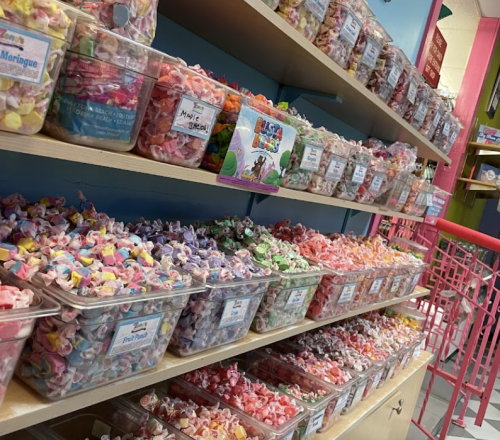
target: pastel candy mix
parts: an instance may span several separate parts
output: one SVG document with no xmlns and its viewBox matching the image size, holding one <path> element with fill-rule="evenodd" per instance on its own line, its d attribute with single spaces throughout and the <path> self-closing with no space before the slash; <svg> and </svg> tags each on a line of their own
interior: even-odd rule
<svg viewBox="0 0 500 440">
<path fill-rule="evenodd" d="M 415 103 L 419 84 L 423 83 L 423 78 L 416 68 L 408 62 L 404 68 L 389 102 L 388 103 L 389 107 L 403 118 L 411 105 L 412 107 Z"/>
<path fill-rule="evenodd" d="M 319 30 L 327 9 L 318 7 L 317 10 L 310 9 L 308 3 L 304 0 L 280 0 L 279 3 L 278 15 L 281 17 L 309 41 L 313 42 Z"/>
<path fill-rule="evenodd" d="M 189 69 L 180 59 L 179 62 L 164 62 L 161 67 L 160 76 L 153 90 L 140 133 L 135 152 L 145 157 L 158 161 L 193 168 L 199 167 L 203 158 L 213 126 L 226 100 L 227 88 L 208 77 L 205 71 L 198 66 Z"/>
<path fill-rule="evenodd" d="M 49 105 L 67 46 L 66 41 L 70 41 L 73 35 L 74 26 L 77 11 L 73 11 L 65 5 L 53 0 L 42 1 L 32 0 L 17 1 L 5 0 L 0 0 L 0 23 L 5 22 L 14 27 L 18 27 L 21 32 L 27 30 L 36 31 L 32 34 L 49 39 L 46 59 L 37 60 L 38 63 L 46 61 L 45 70 L 40 72 L 39 81 L 24 81 L 0 76 L 0 130 L 26 134 L 35 134 L 41 130 Z M 14 76 L 22 77 L 23 69 L 19 69 Z M 45 47 L 40 43 L 41 50 Z"/>
<path fill-rule="evenodd" d="M 421 128 L 425 118 L 428 112 L 428 110 L 433 93 L 432 90 L 428 84 L 424 82 L 421 82 L 417 90 L 415 101 L 414 103 L 409 105 L 404 115 L 404 119 L 411 124 L 414 128 L 418 130 Z"/>
<path fill-rule="evenodd" d="M 432 139 L 441 119 L 445 112 L 445 105 L 443 101 L 439 95 L 433 90 L 433 95 L 430 102 L 427 113 L 424 119 L 422 126 L 419 131 L 428 139 Z"/>
<path fill-rule="evenodd" d="M 427 206 L 427 197 L 428 185 L 424 179 L 416 179 L 412 184 L 406 203 L 402 208 L 402 212 L 407 213 L 411 215 L 415 215 L 419 216 L 423 215 Z"/>
<path fill-rule="evenodd" d="M 271 391 L 264 383 L 252 381 L 239 371 L 236 363 L 227 367 L 221 366 L 214 366 L 193 371 L 182 376 L 182 378 L 204 389 L 260 421 L 271 426 L 281 426 L 301 412 L 302 408 L 296 405 L 295 401 L 285 394 Z"/>
<path fill-rule="evenodd" d="M 108 29 L 122 36 L 124 36 L 134 41 L 150 46 L 154 39 L 157 23 L 157 12 L 158 0 L 123 0 L 119 2 L 111 0 L 65 0 L 66 2 L 91 14 L 102 24 Z"/>
</svg>

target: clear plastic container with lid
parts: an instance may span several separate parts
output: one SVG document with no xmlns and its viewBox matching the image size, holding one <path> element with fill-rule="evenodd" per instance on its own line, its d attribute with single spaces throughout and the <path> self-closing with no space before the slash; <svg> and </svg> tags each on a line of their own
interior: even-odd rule
<svg viewBox="0 0 500 440">
<path fill-rule="evenodd" d="M 289 189 L 304 190 L 309 186 L 313 173 L 318 171 L 320 166 L 324 149 L 326 145 L 326 132 L 315 129 L 297 120 L 296 129 L 297 127 L 297 135 L 285 173 L 282 181 L 281 186 Z"/>
<path fill-rule="evenodd" d="M 444 102 L 436 91 L 432 89 L 432 95 L 426 116 L 425 117 L 422 126 L 419 131 L 428 139 L 432 139 L 441 119 L 445 113 L 446 108 Z"/>
<path fill-rule="evenodd" d="M 355 198 L 357 202 L 365 204 L 372 204 L 375 200 L 382 192 L 383 185 L 386 178 L 387 171 L 389 167 L 389 163 L 382 158 L 378 158 L 371 156 L 370 163 L 363 183 L 359 188 Z"/>
<path fill-rule="evenodd" d="M 409 269 L 405 266 L 397 266 L 392 268 L 389 277 L 389 281 L 388 285 L 386 289 L 383 293 L 381 297 L 382 301 L 388 301 L 393 299 L 397 296 L 398 292 L 402 291 L 401 287 L 404 283 L 404 279 L 410 276 L 409 273 Z"/>
<path fill-rule="evenodd" d="M 417 212 L 421 212 L 421 216 L 425 210 L 427 199 L 428 187 L 429 185 L 424 178 L 416 178 L 413 182 L 406 202 L 401 211 L 410 215 L 417 215 Z"/>
<path fill-rule="evenodd" d="M 388 103 L 392 96 L 404 68 L 407 63 L 407 59 L 402 50 L 397 46 L 390 44 L 386 44 L 383 48 L 381 52 L 375 68 L 368 82 L 367 87 L 384 102 Z"/>
<path fill-rule="evenodd" d="M 385 314 L 390 317 L 393 317 L 399 320 L 408 327 L 414 330 L 423 330 L 424 324 L 426 319 L 426 315 L 422 313 L 417 310 L 410 308 L 403 303 L 392 305 L 386 309 Z"/>
<path fill-rule="evenodd" d="M 373 156 L 368 149 L 360 145 L 353 145 L 343 174 L 334 192 L 334 197 L 346 200 L 354 200 L 359 189 L 364 181 L 371 161 Z"/>
<path fill-rule="evenodd" d="M 345 69 L 347 68 L 353 48 L 357 41 L 363 25 L 365 18 L 374 14 L 371 11 L 364 0 L 337 0 L 330 1 L 325 18 L 320 27 L 314 44 L 340 66 Z"/>
<path fill-rule="evenodd" d="M 365 287 L 365 291 L 362 295 L 360 307 L 364 307 L 373 304 L 377 303 L 380 301 L 390 282 L 390 276 L 392 267 L 377 267 L 367 274 L 365 279 L 366 283 Z"/>
<path fill-rule="evenodd" d="M 400 212 L 407 201 L 414 181 L 417 177 L 415 175 L 402 173 L 399 179 L 397 179 L 395 184 L 391 195 L 386 205 L 387 209 L 398 212 Z"/>
<path fill-rule="evenodd" d="M 225 103 L 229 88 L 210 78 L 202 70 L 196 71 L 172 59 L 165 58 L 161 67 L 160 76 L 153 89 L 140 131 L 135 153 L 153 160 L 191 168 L 199 167 L 203 158 L 215 123 Z"/>
<path fill-rule="evenodd" d="M 406 360 L 406 362 L 404 362 L 402 366 L 403 370 L 404 370 L 412 363 L 413 359 L 414 359 L 420 356 L 421 350 L 421 349 L 426 347 L 424 342 L 427 336 L 426 332 L 421 334 L 421 335 L 412 342 L 410 348 L 409 355 Z"/>
<path fill-rule="evenodd" d="M 368 17 L 364 21 L 362 28 L 356 43 L 353 49 L 346 69 L 350 75 L 354 76 L 358 81 L 365 85 L 367 84 L 375 68 L 381 51 L 385 44 L 393 40 L 387 33 L 378 20 L 372 17 Z"/>
<path fill-rule="evenodd" d="M 85 19 L 78 19 L 72 43 L 66 54 L 63 67 L 55 88 L 54 95 L 44 125 L 44 133 L 63 141 L 81 145 L 119 151 L 130 151 L 135 145 L 154 84 L 160 72 L 161 62 L 165 55 L 155 50 L 120 36 Z"/>
<path fill-rule="evenodd" d="M 37 133 L 42 129 L 49 105 L 66 51 L 73 38 L 77 17 L 86 15 L 77 9 L 55 0 L 48 0 L 44 2 L 21 2 L 9 0 L 0 0 L 0 24 L 9 37 L 9 42 L 2 46 L 2 57 L 0 64 L 0 130 L 30 135 Z"/>
<path fill-rule="evenodd" d="M 415 104 L 417 97 L 417 92 L 420 84 L 424 82 L 424 78 L 423 77 L 415 66 L 408 62 L 405 66 L 390 100 L 388 104 L 394 111 L 402 117 L 404 117 L 410 106 Z"/>
<path fill-rule="evenodd" d="M 452 123 L 451 118 L 452 114 L 450 110 L 445 110 L 445 111 L 439 122 L 431 141 L 437 147 L 442 150 L 443 146 L 447 144 L 451 135 Z"/>
<path fill-rule="evenodd" d="M 415 129 L 419 130 L 422 126 L 428 110 L 432 96 L 432 90 L 428 84 L 422 81 L 418 87 L 414 103 L 409 105 L 404 115 L 404 119 L 412 125 Z"/>
<path fill-rule="evenodd" d="M 313 42 L 325 17 L 329 2 L 329 0 L 280 0 L 279 3 L 278 15 L 284 19 L 287 23 L 295 29 L 309 41 Z"/>
<path fill-rule="evenodd" d="M 448 154 L 451 150 L 457 138 L 460 131 L 463 127 L 463 126 L 457 117 L 452 114 L 450 118 L 450 135 L 449 139 L 446 144 L 444 144 L 441 148 L 442 151 L 446 154 Z"/>
<path fill-rule="evenodd" d="M 0 365 L 0 407 L 1 407 L 4 397 L 13 374 L 26 341 L 32 332 L 37 319 L 57 314 L 60 308 L 57 303 L 44 295 L 40 291 L 29 284 L 12 275 L 2 267 L 0 267 L 0 291 L 3 295 L 0 313 L 0 351 L 2 355 L 2 362 Z M 33 293 L 33 298 L 29 307 L 15 308 L 7 308 L 13 306 L 7 304 L 9 298 L 4 295 L 4 289 L 7 293 L 10 287 L 21 290 L 30 289 Z"/>
<path fill-rule="evenodd" d="M 413 241 L 402 237 L 393 236 L 390 240 L 389 245 L 396 248 L 398 250 L 409 253 L 422 260 L 424 259 L 427 253 L 429 248 L 428 248 Z"/>
<path fill-rule="evenodd" d="M 307 191 L 316 194 L 328 196 L 332 196 L 337 185 L 342 177 L 352 150 L 352 144 L 335 134 L 328 133 L 326 139 L 326 143 L 318 170 L 313 173 Z"/>
<path fill-rule="evenodd" d="M 104 297 L 83 297 L 51 285 L 47 287 L 38 274 L 33 281 L 38 288 L 61 305 L 61 312 L 53 317 L 38 319 L 32 335 L 28 340 L 16 370 L 17 377 L 43 396 L 51 400 L 58 400 L 156 367 L 163 357 L 179 317 L 191 294 L 205 290 L 204 286 L 195 281 L 182 281 L 173 284 L 171 290 L 164 289 L 142 293 Z M 184 274 L 187 280 L 192 278 L 181 269 L 176 269 L 179 273 Z"/>
</svg>

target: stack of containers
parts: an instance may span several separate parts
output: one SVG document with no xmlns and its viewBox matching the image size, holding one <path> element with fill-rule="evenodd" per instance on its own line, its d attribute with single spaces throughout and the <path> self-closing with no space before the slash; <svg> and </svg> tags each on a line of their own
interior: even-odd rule
<svg viewBox="0 0 500 440">
<path fill-rule="evenodd" d="M 303 0 L 280 0 L 279 3 L 278 15 L 281 17 L 309 41 L 314 41 L 327 12 L 328 0 L 313 1 Z"/>
<path fill-rule="evenodd" d="M 393 94 L 388 104 L 396 113 L 402 117 L 404 117 L 410 106 L 415 105 L 417 97 L 418 85 L 424 82 L 424 78 L 420 73 L 417 68 L 410 63 L 408 63 L 404 68 Z"/>
<path fill-rule="evenodd" d="M 389 210 L 400 212 L 407 201 L 413 183 L 416 178 L 413 174 L 407 173 L 400 173 L 398 177 L 396 177 L 396 181 L 385 206 Z"/>
<path fill-rule="evenodd" d="M 418 130 L 421 128 L 428 111 L 432 97 L 433 91 L 427 83 L 423 82 L 419 85 L 414 103 L 409 105 L 407 110 L 404 116 L 404 119 L 411 124 L 414 128 Z"/>
<path fill-rule="evenodd" d="M 14 65 L 9 62 L 3 67 L 0 76 L 0 130 L 30 135 L 39 132 L 42 128 L 55 86 L 68 45 L 72 42 L 77 19 L 85 14 L 76 9 L 55 0 L 49 0 L 20 7 L 16 2 L 0 0 L 0 10 L 4 10 L 0 17 L 0 23 L 13 39 L 22 40 L 22 47 L 9 44 L 5 50 L 8 56 L 13 57 L 21 56 L 30 63 L 25 67 L 20 67 L 19 62 Z M 44 17 L 44 19 L 36 19 L 32 17 Z"/>
<path fill-rule="evenodd" d="M 335 0 L 330 1 L 323 24 L 321 26 L 317 37 L 314 44 L 341 67 L 347 69 L 353 47 L 355 46 L 357 41 L 365 19 L 369 16 L 373 15 L 371 11 L 364 0 Z"/>
<path fill-rule="evenodd" d="M 431 140 L 441 119 L 445 112 L 445 105 L 443 101 L 439 95 L 436 91 L 432 90 L 432 95 L 426 116 L 425 117 L 422 126 L 419 131 L 428 139 Z"/>
<path fill-rule="evenodd" d="M 352 147 L 348 160 L 341 178 L 336 187 L 334 193 L 334 197 L 351 201 L 355 199 L 359 189 L 365 180 L 365 178 L 373 156 L 368 149 L 355 143 Z"/>
<path fill-rule="evenodd" d="M 120 151 L 130 151 L 135 145 L 153 87 L 160 73 L 161 61 L 166 55 L 107 30 L 86 19 L 78 19 L 77 25 L 71 45 L 66 54 L 63 68 L 56 85 L 54 95 L 45 121 L 44 132 L 57 139 L 76 144 Z"/>
</svg>

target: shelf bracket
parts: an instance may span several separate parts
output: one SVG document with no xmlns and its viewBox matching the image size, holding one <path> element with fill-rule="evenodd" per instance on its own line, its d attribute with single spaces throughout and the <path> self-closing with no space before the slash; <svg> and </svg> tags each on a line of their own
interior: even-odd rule
<svg viewBox="0 0 500 440">
<path fill-rule="evenodd" d="M 293 103 L 300 98 L 304 99 L 315 105 L 317 101 L 321 100 L 341 105 L 343 103 L 343 99 L 336 95 L 313 91 L 296 87 L 290 86 L 280 86 L 278 93 L 278 97 L 277 102 L 288 102 L 291 108 L 293 107 Z"/>
</svg>

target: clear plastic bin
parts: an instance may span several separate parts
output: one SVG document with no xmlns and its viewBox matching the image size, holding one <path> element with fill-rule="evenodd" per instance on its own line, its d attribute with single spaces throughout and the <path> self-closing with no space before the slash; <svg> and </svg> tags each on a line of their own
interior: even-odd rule
<svg viewBox="0 0 500 440">
<path fill-rule="evenodd" d="M 448 141 L 441 149 L 445 154 L 448 154 L 451 150 L 453 146 L 454 145 L 459 133 L 463 127 L 461 123 L 458 119 L 458 118 L 453 115 L 451 115 L 450 120 L 450 126 L 451 124 L 450 133 L 450 137 Z"/>
<path fill-rule="evenodd" d="M 409 295 L 410 294 L 414 291 L 426 269 L 429 267 L 429 264 L 422 264 L 418 265 L 412 266 L 410 271 L 411 275 L 411 280 L 410 280 L 407 294 Z"/>
<path fill-rule="evenodd" d="M 281 186 L 289 189 L 304 190 L 309 186 L 313 173 L 318 171 L 321 163 L 323 153 L 326 143 L 326 132 L 318 130 L 304 124 L 297 124 L 297 135 L 285 173 L 282 181 Z"/>
<path fill-rule="evenodd" d="M 402 296 L 399 292 L 403 292 L 403 287 L 407 284 L 406 279 L 410 277 L 409 268 L 405 266 L 398 266 L 391 269 L 391 273 L 389 277 L 390 283 L 388 287 L 382 296 L 382 301 L 388 301 L 394 298 L 399 295 Z"/>
<path fill-rule="evenodd" d="M 425 246 L 419 244 L 411 240 L 400 237 L 394 236 L 389 240 L 389 245 L 396 248 L 398 250 L 405 252 L 410 253 L 416 257 L 423 260 L 425 257 L 429 249 Z"/>
<path fill-rule="evenodd" d="M 368 89 L 381 99 L 383 102 L 388 103 L 391 98 L 399 80 L 401 74 L 405 66 L 406 58 L 402 50 L 397 46 L 390 44 L 386 44 L 382 50 L 377 64 L 367 85 Z"/>
<path fill-rule="evenodd" d="M 404 117 L 410 106 L 414 105 L 416 101 L 419 84 L 423 83 L 424 79 L 416 67 L 409 63 L 405 65 L 405 66 L 390 100 L 388 104 L 396 113 L 402 117 Z"/>
<path fill-rule="evenodd" d="M 87 20 L 79 19 L 76 28 L 72 44 L 65 57 L 64 63 L 44 125 L 44 133 L 62 141 L 87 146 L 119 151 L 130 151 L 135 145 L 154 84 L 160 72 L 161 61 L 166 55 L 101 28 Z"/>
<path fill-rule="evenodd" d="M 244 338 L 247 334 L 264 295 L 272 281 L 278 280 L 278 275 L 271 275 L 257 278 L 226 281 L 208 281 L 204 292 L 193 294 L 190 298 L 179 319 L 169 346 L 169 350 L 180 356 L 187 356 Z"/>
<path fill-rule="evenodd" d="M 390 197 L 386 204 L 386 208 L 393 211 L 400 212 L 407 201 L 414 181 L 416 178 L 416 176 L 409 174 L 402 174 L 399 179 L 397 179 Z"/>
<path fill-rule="evenodd" d="M 0 130 L 30 135 L 39 132 L 42 128 L 54 90 L 68 44 L 72 41 L 77 17 L 86 15 L 80 11 L 56 0 L 49 0 L 23 6 L 16 6 L 17 1 L 0 0 L 0 10 L 5 11 L 1 15 L 0 24 L 13 43 L 2 45 L 3 51 L 8 56 L 15 59 L 24 60 L 24 64 L 2 57 L 0 64 L 0 87 Z"/>
<path fill-rule="evenodd" d="M 413 182 L 405 204 L 402 209 L 402 213 L 403 212 L 410 215 L 416 215 L 419 211 L 421 216 L 425 211 L 427 200 L 428 184 L 425 179 L 421 178 L 421 179 L 416 178 Z"/>
<path fill-rule="evenodd" d="M 378 20 L 374 18 L 370 17 L 365 19 L 360 33 L 356 43 L 352 51 L 347 68 L 348 73 L 353 76 L 364 85 L 367 84 L 374 70 L 381 51 L 385 44 L 393 40 L 387 33 Z"/>
<path fill-rule="evenodd" d="M 156 395 L 161 401 L 165 396 L 174 399 L 180 399 L 187 402 L 192 402 L 202 407 L 208 408 L 213 407 L 219 408 L 223 410 L 227 409 L 239 419 L 239 423 L 245 430 L 248 438 L 252 438 L 256 440 L 272 440 L 273 437 L 264 425 L 255 423 L 254 419 L 237 409 L 231 408 L 222 401 L 208 394 L 201 394 L 198 388 L 191 384 L 181 379 L 171 379 L 154 385 L 154 390 Z M 152 389 L 149 387 L 131 393 L 119 398 L 122 401 L 134 406 L 140 410 L 145 411 L 142 406 L 144 396 Z M 180 427 L 176 429 L 175 425 L 167 420 L 163 420 L 159 415 L 155 416 L 164 422 L 168 430 L 174 432 L 178 429 L 182 432 L 185 437 L 193 438 L 187 434 L 184 434 L 183 428 Z M 183 414 L 178 414 L 179 419 Z"/>
<path fill-rule="evenodd" d="M 163 357 L 182 311 L 186 304 L 190 294 L 203 291 L 205 287 L 194 281 L 191 287 L 186 287 L 148 292 L 143 294 L 96 298 L 77 296 L 52 285 L 46 287 L 37 275 L 35 282 L 42 291 L 62 305 L 60 314 L 51 318 L 38 319 L 32 335 L 28 340 L 16 370 L 16 375 L 33 389 L 50 400 L 58 400 L 156 367 Z"/>
<path fill-rule="evenodd" d="M 314 43 L 317 47 L 344 69 L 348 67 L 349 60 L 353 49 L 357 41 L 363 25 L 365 18 L 373 15 L 364 0 L 337 0 L 335 1 L 330 1 L 325 18 L 319 29 L 319 32 Z"/>
<path fill-rule="evenodd" d="M 366 204 L 370 204 L 374 203 L 375 199 L 381 195 L 384 181 L 386 178 L 387 171 L 389 167 L 389 163 L 384 161 L 384 159 L 372 156 L 368 168 L 363 184 L 359 188 L 356 195 L 355 200 L 360 203 Z"/>
<path fill-rule="evenodd" d="M 411 346 L 404 346 L 399 350 L 395 353 L 397 358 L 396 363 L 392 372 L 391 379 L 397 376 L 403 368 L 403 365 L 407 362 L 409 355 L 410 357 L 410 352 Z"/>
<path fill-rule="evenodd" d="M 390 276 L 392 267 L 382 267 L 380 268 L 376 268 L 371 271 L 366 275 L 365 280 L 366 283 L 365 288 L 365 292 L 363 293 L 360 306 L 363 307 L 373 304 L 377 303 L 381 300 L 384 293 L 388 287 L 390 283 Z"/>
<path fill-rule="evenodd" d="M 428 84 L 424 82 L 419 84 L 416 95 L 414 104 L 410 104 L 404 116 L 404 119 L 411 124 L 414 128 L 418 130 L 421 128 L 428 110 L 432 96 L 432 90 Z"/>
<path fill-rule="evenodd" d="M 350 201 L 354 200 L 359 189 L 365 179 L 371 160 L 373 156 L 369 150 L 359 145 L 353 145 L 346 165 L 341 179 L 335 189 L 334 193 L 334 197 Z"/>
<path fill-rule="evenodd" d="M 2 267 L 0 267 L 0 284 L 3 286 L 14 286 L 21 290 L 29 289 L 34 293 L 32 303 L 28 308 L 21 308 L 5 310 L 0 310 L 0 351 L 2 355 L 2 361 L 0 365 L 0 408 L 4 399 L 9 384 L 26 341 L 32 332 L 37 319 L 57 314 L 60 309 L 58 304 L 44 295 L 38 290 L 29 284 L 12 275 Z"/>
<path fill-rule="evenodd" d="M 436 91 L 432 90 L 432 97 L 429 105 L 428 110 L 423 122 L 422 126 L 419 131 L 428 139 L 432 139 L 441 119 L 445 112 L 446 108 L 444 102 Z"/>
<path fill-rule="evenodd" d="M 326 145 L 321 160 L 320 165 L 317 171 L 312 173 L 312 177 L 307 190 L 311 193 L 328 196 L 332 196 L 336 188 L 344 173 L 352 148 L 352 144 L 335 134 L 329 134 L 326 139 Z"/>
<path fill-rule="evenodd" d="M 426 319 L 426 315 L 422 313 L 417 310 L 412 309 L 408 307 L 403 303 L 389 306 L 384 313 L 389 317 L 393 317 L 399 320 L 405 325 L 410 328 L 414 330 L 423 330 L 424 324 Z"/>
<path fill-rule="evenodd" d="M 202 73 L 192 70 L 176 61 L 165 59 L 162 65 L 159 78 L 155 85 L 147 108 L 134 152 L 149 159 L 195 169 L 200 166 L 203 158 L 215 123 L 225 103 L 229 88 L 208 77 Z"/>
<path fill-rule="evenodd" d="M 435 131 L 431 141 L 437 147 L 441 150 L 448 142 L 451 135 L 452 123 L 451 118 L 452 114 L 449 110 L 445 110 L 445 111 L 438 124 Z"/>
<path fill-rule="evenodd" d="M 264 295 L 252 323 L 251 329 L 258 333 L 265 333 L 280 328 L 298 323 L 304 319 L 317 288 L 321 281 L 325 271 L 291 274 L 279 272 L 280 280 L 271 282 L 267 291 Z"/>
<path fill-rule="evenodd" d="M 406 370 L 411 364 L 414 358 L 419 356 L 420 352 L 420 348 L 424 340 L 426 339 L 427 335 L 422 333 L 419 337 L 412 342 L 409 349 L 408 356 L 403 360 L 402 365 L 402 370 Z M 417 356 L 415 356 L 415 352 L 417 352 Z"/>
<path fill-rule="evenodd" d="M 392 354 L 387 357 L 385 361 L 385 365 L 381 376 L 377 386 L 377 389 L 379 389 L 385 385 L 387 381 L 391 379 L 393 376 L 394 369 L 396 368 L 396 364 L 398 359 L 398 357 L 396 354 Z"/>
<path fill-rule="evenodd" d="M 278 15 L 286 21 L 291 26 L 295 29 L 309 41 L 314 41 L 322 23 L 323 23 L 328 6 L 329 0 L 321 0 L 317 1 L 305 0 L 280 0 L 279 3 Z"/>
</svg>

